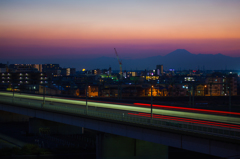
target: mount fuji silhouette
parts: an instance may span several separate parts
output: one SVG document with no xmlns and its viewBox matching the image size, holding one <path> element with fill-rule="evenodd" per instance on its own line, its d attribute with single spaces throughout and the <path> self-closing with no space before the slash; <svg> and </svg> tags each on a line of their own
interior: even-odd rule
<svg viewBox="0 0 240 159">
<path fill-rule="evenodd" d="M 193 54 L 188 51 L 184 49 L 178 49 L 164 56 L 159 55 L 145 58 L 131 59 L 120 59 L 122 62 L 122 66 L 123 70 L 143 70 L 148 69 L 146 70 L 156 69 L 156 65 L 163 65 L 164 70 L 172 69 L 179 70 L 190 70 L 188 69 L 197 70 L 197 69 L 204 70 L 226 70 L 224 69 L 233 70 L 240 70 L 240 57 L 231 57 L 220 54 Z M 113 70 L 119 70 L 119 65 L 116 57 L 107 57 L 104 56 L 96 58 L 75 58 L 70 60 L 57 58 L 41 59 L 29 59 L 24 62 L 29 63 L 59 63 L 63 67 L 70 67 L 68 66 L 74 67 L 78 70 L 81 70 L 82 68 L 91 69 L 107 69 L 110 65 Z M 19 61 L 10 60 L 11 62 L 18 63 Z"/>
<path fill-rule="evenodd" d="M 188 69 L 197 70 L 197 69 L 204 70 L 222 70 L 229 69 L 240 70 L 240 57 L 231 57 L 220 54 L 193 54 L 188 51 L 184 49 L 178 49 L 164 56 L 159 55 L 151 57 L 136 59 L 121 59 L 122 65 L 123 70 L 143 70 L 148 69 L 146 70 L 156 69 L 156 65 L 163 65 L 165 71 L 171 68 L 177 70 L 190 70 Z M 112 68 L 112 70 L 119 70 L 119 66 L 118 63 L 117 58 L 103 56 L 98 58 L 80 59 L 71 59 L 71 66 L 75 66 L 77 70 L 81 70 L 82 68 L 91 69 L 107 69 L 110 65 Z M 55 61 L 61 64 L 61 67 L 68 64 L 64 64 L 68 60 L 63 60 L 61 61 Z"/>
<path fill-rule="evenodd" d="M 135 69 L 141 70 L 148 69 L 148 70 L 157 68 L 156 67 L 156 65 L 162 64 L 164 66 L 164 70 L 167 70 L 171 68 L 178 70 L 180 69 L 183 70 L 193 69 L 194 70 L 200 69 L 201 70 L 205 69 L 206 70 L 222 70 L 229 69 L 240 70 L 240 57 L 231 57 L 220 54 L 193 54 L 188 51 L 184 49 L 178 49 L 164 56 L 155 56 L 146 58 L 136 59 L 122 59 L 122 62 L 123 70 L 137 70 Z M 119 69 L 118 62 L 117 64 L 117 59 L 108 57 L 100 57 L 102 58 L 98 58 L 90 60 L 89 61 L 89 68 L 91 65 L 91 69 L 94 65 L 95 67 L 93 68 L 108 68 L 110 64 L 111 65 L 113 69 Z"/>
</svg>

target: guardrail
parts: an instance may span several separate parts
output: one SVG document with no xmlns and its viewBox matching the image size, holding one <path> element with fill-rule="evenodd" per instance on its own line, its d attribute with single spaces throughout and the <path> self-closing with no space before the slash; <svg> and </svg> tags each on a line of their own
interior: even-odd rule
<svg viewBox="0 0 240 159">
<path fill-rule="evenodd" d="M 76 115 L 84 115 L 106 119 L 125 122 L 138 124 L 156 127 L 166 128 L 176 130 L 180 130 L 190 132 L 205 134 L 235 139 L 240 140 L 240 129 L 229 128 L 200 124 L 188 122 L 176 121 L 164 119 L 153 118 L 149 117 L 135 116 L 123 113 L 118 112 L 111 110 L 107 111 L 99 110 L 86 110 L 86 106 L 85 108 L 78 107 L 72 105 L 62 104 L 55 103 L 53 104 L 50 102 L 43 104 L 43 102 L 39 100 L 30 100 L 23 98 L 16 97 L 14 98 L 10 97 L 0 96 L 0 102 L 27 107 L 35 109 L 49 110 L 58 112 L 62 113 L 66 113 Z"/>
</svg>

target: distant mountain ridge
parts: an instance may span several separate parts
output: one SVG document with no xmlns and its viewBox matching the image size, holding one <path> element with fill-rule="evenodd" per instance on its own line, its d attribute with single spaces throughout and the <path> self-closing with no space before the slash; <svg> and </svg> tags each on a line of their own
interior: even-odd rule
<svg viewBox="0 0 240 159">
<path fill-rule="evenodd" d="M 178 49 L 164 56 L 156 56 L 138 59 L 122 59 L 122 66 L 123 70 L 136 70 L 155 69 L 157 65 L 162 64 L 165 70 L 172 68 L 177 70 L 192 69 L 198 69 L 205 70 L 209 69 L 213 70 L 238 69 L 240 70 L 240 57 L 235 58 L 227 56 L 220 54 L 212 55 L 214 54 L 193 54 L 188 51 L 184 49 Z M 100 69 L 107 68 L 111 66 L 113 70 L 119 70 L 119 66 L 118 63 L 117 58 L 107 57 L 98 57 L 100 58 L 86 59 L 79 59 L 78 62 L 79 67 L 75 67 L 78 69 L 84 68 L 91 69 Z"/>
<path fill-rule="evenodd" d="M 222 70 L 229 69 L 240 70 L 240 57 L 231 57 L 224 55 L 220 54 L 193 54 L 188 51 L 184 49 L 178 49 L 164 56 L 159 55 L 157 56 L 150 57 L 138 59 L 120 59 L 122 62 L 122 66 L 123 70 L 145 70 L 156 69 L 156 65 L 160 65 L 160 64 L 164 66 L 164 70 L 167 70 L 171 68 L 178 70 L 192 69 L 196 70 L 197 69 L 204 70 L 202 69 L 209 70 Z M 36 59 L 38 60 L 29 59 L 24 62 L 29 63 L 59 63 L 61 67 L 74 67 L 78 70 L 81 70 L 82 68 L 91 69 L 106 69 L 112 66 L 112 70 L 119 70 L 119 66 L 117 58 L 110 57 L 106 57 L 102 56 L 97 58 L 85 58 L 63 59 Z M 18 63 L 17 61 L 9 61 L 11 62 Z"/>
</svg>

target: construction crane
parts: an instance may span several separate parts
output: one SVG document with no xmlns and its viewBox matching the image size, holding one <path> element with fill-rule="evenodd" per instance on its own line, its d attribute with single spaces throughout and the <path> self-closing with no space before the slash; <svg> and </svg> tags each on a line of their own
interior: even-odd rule
<svg viewBox="0 0 240 159">
<path fill-rule="evenodd" d="M 122 63 L 119 58 L 118 54 L 116 50 L 116 48 L 114 48 L 116 56 L 117 56 L 118 61 L 120 68 L 120 73 L 119 71 L 120 76 L 120 80 L 122 80 Z"/>
</svg>

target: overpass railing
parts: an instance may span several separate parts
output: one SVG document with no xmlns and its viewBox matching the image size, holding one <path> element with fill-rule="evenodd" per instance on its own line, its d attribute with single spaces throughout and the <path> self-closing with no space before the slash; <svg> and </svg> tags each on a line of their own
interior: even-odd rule
<svg viewBox="0 0 240 159">
<path fill-rule="evenodd" d="M 108 111 L 104 110 L 86 110 L 86 108 L 78 107 L 73 105 L 53 103 L 49 102 L 44 104 L 39 100 L 30 100 L 22 98 L 14 98 L 14 99 L 10 97 L 0 96 L 0 102 L 3 103 L 11 104 L 19 106 L 22 106 L 34 109 L 38 109 L 54 111 L 61 113 L 66 113 L 74 115 L 86 115 L 92 117 L 96 117 L 111 120 L 138 124 L 143 125 L 156 127 L 165 128 L 176 130 L 180 130 L 190 132 L 210 135 L 217 136 L 234 139 L 240 140 L 240 125 L 238 129 L 236 128 L 226 127 L 222 127 L 211 125 L 207 125 L 190 122 L 176 121 L 165 119 L 155 118 L 140 116 L 136 116 L 129 114 L 118 112 L 111 110 Z"/>
</svg>

